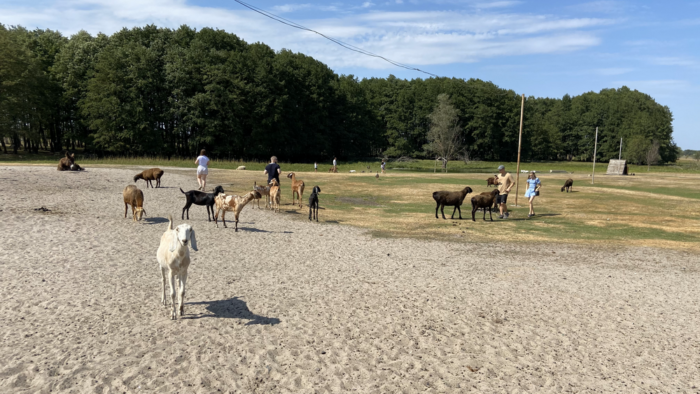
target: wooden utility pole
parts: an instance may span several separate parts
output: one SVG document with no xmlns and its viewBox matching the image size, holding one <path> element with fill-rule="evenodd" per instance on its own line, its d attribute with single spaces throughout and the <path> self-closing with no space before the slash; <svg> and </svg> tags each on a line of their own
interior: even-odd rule
<svg viewBox="0 0 700 394">
<path fill-rule="evenodd" d="M 524 104 L 525 99 L 524 94 L 522 94 L 521 109 L 520 128 L 519 135 L 518 154 L 517 161 L 516 184 L 516 191 L 515 206 L 518 206 L 519 184 L 520 164 L 521 150 L 522 134 L 523 126 Z"/>
<path fill-rule="evenodd" d="M 592 180 L 592 184 L 594 184 L 595 170 L 596 159 L 597 151 L 597 141 L 598 131 L 598 127 L 596 127 L 596 131 L 594 147 L 593 167 Z"/>
<path fill-rule="evenodd" d="M 623 139 L 621 136 L 620 147 L 619 156 L 618 160 L 621 160 L 621 152 Z"/>
</svg>

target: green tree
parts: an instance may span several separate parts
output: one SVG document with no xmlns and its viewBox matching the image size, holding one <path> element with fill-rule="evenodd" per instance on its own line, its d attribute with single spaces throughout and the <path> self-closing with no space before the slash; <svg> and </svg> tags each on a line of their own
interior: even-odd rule
<svg viewBox="0 0 700 394">
<path fill-rule="evenodd" d="M 447 161 L 453 158 L 462 148 L 462 135 L 459 120 L 459 111 L 455 109 L 450 100 L 449 95 L 443 93 L 437 96 L 437 104 L 433 112 L 429 116 L 430 122 L 430 128 L 427 134 L 428 144 L 425 145 L 425 150 L 439 156 L 443 161 L 443 170 L 447 173 Z"/>
</svg>

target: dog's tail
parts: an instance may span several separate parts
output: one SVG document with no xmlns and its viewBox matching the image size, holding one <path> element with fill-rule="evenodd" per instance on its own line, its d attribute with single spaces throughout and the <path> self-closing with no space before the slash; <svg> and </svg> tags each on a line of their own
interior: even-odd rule
<svg viewBox="0 0 700 394">
<path fill-rule="evenodd" d="M 173 220 L 172 215 L 168 215 L 169 224 L 168 226 L 168 230 L 172 230 L 174 229 L 173 224 Z"/>
</svg>

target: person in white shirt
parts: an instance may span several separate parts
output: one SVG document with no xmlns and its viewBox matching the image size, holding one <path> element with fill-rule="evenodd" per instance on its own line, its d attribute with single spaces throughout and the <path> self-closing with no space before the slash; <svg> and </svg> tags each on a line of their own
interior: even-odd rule
<svg viewBox="0 0 700 394">
<path fill-rule="evenodd" d="M 316 173 L 318 169 L 317 162 L 314 163 L 314 169 Z"/>
<path fill-rule="evenodd" d="M 206 150 L 202 149 L 200 152 L 200 157 L 199 155 L 194 163 L 198 165 L 197 170 L 197 181 L 200 186 L 198 190 L 205 191 L 206 184 L 206 180 L 208 173 L 208 163 L 210 160 L 206 155 Z"/>
<path fill-rule="evenodd" d="M 333 162 L 333 168 L 334 172 L 337 171 L 337 162 L 336 157 L 334 157 Z"/>
</svg>

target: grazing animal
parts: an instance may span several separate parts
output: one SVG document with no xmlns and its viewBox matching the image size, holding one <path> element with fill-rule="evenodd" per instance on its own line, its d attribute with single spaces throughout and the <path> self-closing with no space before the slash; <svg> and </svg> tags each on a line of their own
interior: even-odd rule
<svg viewBox="0 0 700 394">
<path fill-rule="evenodd" d="M 185 193 L 180 187 L 180 191 L 186 196 L 186 204 L 182 210 L 182 220 L 184 220 L 186 210 L 187 213 L 187 220 L 189 220 L 189 210 L 192 204 L 203 206 L 206 206 L 208 217 L 208 221 L 211 221 L 214 214 L 215 197 L 220 193 L 224 193 L 223 187 L 219 185 L 220 186 L 215 187 L 212 193 L 208 193 L 196 190 L 191 190 Z M 211 211 L 211 218 L 210 215 L 210 209 Z"/>
<path fill-rule="evenodd" d="M 279 184 L 275 178 L 273 178 L 270 183 L 270 199 L 271 209 L 278 213 L 280 209 L 280 191 Z"/>
<path fill-rule="evenodd" d="M 135 184 L 139 179 L 145 180 L 148 188 L 149 184 L 152 188 L 153 186 L 152 181 L 156 180 L 156 187 L 160 187 L 160 180 L 165 171 L 158 168 L 151 168 L 140 173 L 134 176 L 134 180 Z"/>
<path fill-rule="evenodd" d="M 60 171 L 80 171 L 85 170 L 81 167 L 75 163 L 75 154 L 70 154 L 67 150 L 65 156 L 66 157 L 61 158 L 58 165 L 57 170 Z"/>
<path fill-rule="evenodd" d="M 337 166 L 335 167 L 331 167 L 328 172 L 331 173 L 338 173 Z"/>
<path fill-rule="evenodd" d="M 472 220 L 475 221 L 475 212 L 480 208 L 484 208 L 484 213 L 483 220 L 485 220 L 485 214 L 488 208 L 490 216 L 491 221 L 493 221 L 492 216 L 492 209 L 489 209 L 495 206 L 496 199 L 499 194 L 498 189 L 494 189 L 487 195 L 482 194 L 474 196 L 471 200 L 472 208 Z"/>
<path fill-rule="evenodd" d="M 294 172 L 291 172 L 286 176 L 292 180 L 292 192 L 293 200 L 292 205 L 294 205 L 295 192 L 297 195 L 299 204 L 299 208 L 302 208 L 302 201 L 303 193 L 305 186 L 304 182 L 301 180 L 297 180 Z"/>
<path fill-rule="evenodd" d="M 377 172 L 375 176 L 376 179 L 379 179 L 379 173 Z"/>
<path fill-rule="evenodd" d="M 270 202 L 270 187 L 269 185 L 265 186 L 258 186 L 256 181 L 255 183 L 254 181 L 254 190 L 258 192 L 263 196 L 264 196 L 266 200 L 265 204 L 266 208 L 269 208 Z M 260 199 L 258 198 L 255 200 L 257 201 L 258 209 L 260 209 L 259 204 Z"/>
<path fill-rule="evenodd" d="M 321 191 L 320 186 L 314 186 L 311 194 L 309 198 L 309 220 L 312 221 L 312 213 L 315 218 L 318 223 L 318 216 L 319 202 L 318 195 Z"/>
<path fill-rule="evenodd" d="M 198 251 L 195 233 L 194 229 L 188 224 L 182 224 L 173 229 L 173 217 L 169 215 L 169 221 L 168 228 L 161 238 L 160 245 L 157 251 L 157 260 L 161 269 L 162 281 L 162 304 L 167 307 L 166 296 L 166 275 L 169 279 L 171 304 L 172 304 L 171 317 L 172 321 L 176 319 L 176 287 L 179 287 L 179 313 L 181 317 L 184 315 L 184 306 L 185 288 L 187 277 L 187 271 L 191 260 L 188 245 L 189 244 L 194 251 Z M 177 278 L 177 284 L 174 282 Z"/>
<path fill-rule="evenodd" d="M 494 177 L 491 177 L 487 178 L 487 187 L 493 186 L 497 186 L 498 184 L 497 179 L 497 175 L 494 175 Z"/>
<path fill-rule="evenodd" d="M 134 185 L 127 185 L 123 191 L 123 199 L 125 206 L 125 213 L 124 217 L 127 218 L 128 206 L 131 205 L 132 211 L 132 217 L 133 221 L 139 221 L 143 218 L 141 217 L 146 214 L 143 207 L 144 197 L 143 192 Z"/>
<path fill-rule="evenodd" d="M 571 191 L 573 191 L 573 180 L 571 179 L 567 179 L 565 182 L 564 186 L 561 188 L 561 192 L 564 192 L 565 188 L 567 193 L 568 193 L 571 188 Z"/>
<path fill-rule="evenodd" d="M 442 191 L 437 191 L 433 193 L 433 197 L 437 204 L 435 214 L 436 218 L 438 218 L 438 210 L 440 207 L 443 219 L 446 219 L 444 213 L 444 206 L 453 206 L 455 207 L 452 214 L 451 219 L 454 219 L 454 213 L 459 209 L 459 218 L 461 221 L 461 206 L 467 194 L 471 193 L 473 190 L 467 186 L 461 191 L 456 192 Z"/>
<path fill-rule="evenodd" d="M 247 203 L 254 199 L 258 199 L 262 197 L 258 191 L 252 191 L 242 196 L 232 195 L 227 195 L 223 193 L 218 194 L 215 198 L 216 207 L 215 222 L 218 228 L 218 216 L 221 211 L 224 228 L 226 228 L 225 215 L 226 211 L 230 211 L 234 212 L 235 220 L 235 230 L 237 233 L 237 224 L 238 226 L 240 212 Z"/>
</svg>

